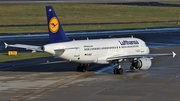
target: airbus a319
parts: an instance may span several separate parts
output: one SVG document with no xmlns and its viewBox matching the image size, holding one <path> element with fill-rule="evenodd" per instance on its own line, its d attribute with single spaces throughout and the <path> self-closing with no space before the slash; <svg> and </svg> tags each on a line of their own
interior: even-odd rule
<svg viewBox="0 0 180 101">
<path fill-rule="evenodd" d="M 114 74 L 123 74 L 123 72 L 122 65 L 124 61 L 128 61 L 131 62 L 130 70 L 140 69 L 145 70 L 149 69 L 152 63 L 151 59 L 153 59 L 153 57 L 162 56 L 171 56 L 175 57 L 176 54 L 174 52 L 170 53 L 158 54 L 150 54 L 149 48 L 148 47 L 142 39 L 132 37 L 124 38 L 113 38 L 103 39 L 81 40 L 71 40 L 66 36 L 58 18 L 56 15 L 54 10 L 52 6 L 46 6 L 46 11 L 48 26 L 49 35 L 50 43 L 42 46 L 37 46 L 21 44 L 8 45 L 7 43 L 4 43 L 6 48 L 8 46 L 12 47 L 23 48 L 28 49 L 34 51 L 43 51 L 51 54 L 54 56 L 67 60 L 74 62 L 79 63 L 79 66 L 77 67 L 77 71 L 82 72 L 86 71 L 87 64 L 93 64 L 91 63 L 102 64 L 118 64 L 117 68 L 114 68 Z"/>
</svg>

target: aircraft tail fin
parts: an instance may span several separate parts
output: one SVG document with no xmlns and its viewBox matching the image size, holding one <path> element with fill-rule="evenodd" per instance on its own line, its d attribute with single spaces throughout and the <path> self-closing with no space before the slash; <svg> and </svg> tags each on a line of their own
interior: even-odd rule
<svg viewBox="0 0 180 101">
<path fill-rule="evenodd" d="M 70 41 L 68 37 L 66 36 L 64 31 L 57 16 L 56 15 L 56 14 L 52 6 L 46 6 L 46 13 L 47 17 L 48 27 L 50 42 L 51 43 L 63 42 Z"/>
</svg>

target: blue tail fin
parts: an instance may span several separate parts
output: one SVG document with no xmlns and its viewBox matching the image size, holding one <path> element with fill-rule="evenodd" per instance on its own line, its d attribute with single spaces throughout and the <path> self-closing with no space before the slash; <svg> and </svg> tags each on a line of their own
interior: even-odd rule
<svg viewBox="0 0 180 101">
<path fill-rule="evenodd" d="M 51 43 L 64 42 L 69 41 L 68 37 L 66 36 L 64 31 L 61 25 L 59 20 L 58 19 L 54 10 L 52 6 L 46 6 L 46 11 L 48 26 L 49 35 L 50 41 Z"/>
</svg>

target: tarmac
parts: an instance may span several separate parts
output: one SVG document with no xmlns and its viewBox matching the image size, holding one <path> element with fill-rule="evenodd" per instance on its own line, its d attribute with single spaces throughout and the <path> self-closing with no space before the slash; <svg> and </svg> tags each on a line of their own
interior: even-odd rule
<svg viewBox="0 0 180 101">
<path fill-rule="evenodd" d="M 126 72 L 122 75 L 116 75 L 112 74 L 113 68 L 103 69 L 108 67 L 108 65 L 94 65 L 88 68 L 88 72 L 80 73 L 76 72 L 76 68 L 77 64 L 68 62 L 57 58 L 49 57 L 37 59 L 26 60 L 18 61 L 3 63 L 0 68 L 0 101 L 63 101 L 108 101 L 112 100 L 115 101 L 119 100 L 130 101 L 159 101 L 157 100 L 166 101 L 179 101 L 180 97 L 179 95 L 180 93 L 180 64 L 179 60 L 180 56 L 178 54 L 175 58 L 169 57 L 158 57 L 153 59 L 153 63 L 152 67 L 148 70 L 144 71 L 139 70 L 131 71 L 129 69 L 129 63 L 127 62 L 124 63 L 123 68 Z M 151 53 L 165 53 L 173 51 L 180 55 L 179 47 L 169 47 L 165 48 L 155 48 L 151 49 Z M 100 70 L 102 72 L 94 73 Z"/>
<path fill-rule="evenodd" d="M 128 37 L 132 35 L 135 37 L 143 39 L 151 49 L 151 53 L 169 53 L 173 51 L 177 53 L 177 55 L 175 58 L 169 57 L 157 57 L 152 60 L 153 63 L 150 69 L 145 71 L 138 70 L 132 71 L 129 70 L 130 64 L 129 62 L 124 62 L 123 67 L 125 73 L 122 75 L 113 75 L 113 68 L 116 66 L 103 65 L 99 65 L 95 64 L 87 68 L 89 72 L 80 73 L 75 71 L 78 64 L 59 59 L 60 58 L 48 57 L 40 58 L 23 60 L 7 62 L 0 63 L 0 101 L 73 101 L 108 101 L 112 100 L 115 101 L 119 100 L 130 101 L 155 101 L 159 100 L 164 101 L 179 101 L 180 97 L 179 95 L 180 93 L 180 64 L 179 60 L 180 56 L 179 35 L 179 28 L 163 28 L 161 29 L 147 29 L 133 30 L 107 31 L 100 33 L 94 32 L 90 32 L 88 36 L 90 35 L 89 39 L 99 38 L 116 37 Z M 48 43 L 49 38 L 44 36 L 40 41 L 38 35 L 32 36 L 28 36 L 28 38 L 17 35 L 17 36 L 12 38 L 3 36 L 0 37 L 4 37 L 0 41 L 1 52 L 7 52 L 8 49 L 4 50 L 3 42 L 6 42 L 10 44 L 14 44 L 18 43 L 40 45 Z M 73 35 L 69 37 L 72 39 L 86 39 L 86 36 L 78 35 Z M 78 32 L 78 34 L 83 34 L 85 33 Z"/>
</svg>

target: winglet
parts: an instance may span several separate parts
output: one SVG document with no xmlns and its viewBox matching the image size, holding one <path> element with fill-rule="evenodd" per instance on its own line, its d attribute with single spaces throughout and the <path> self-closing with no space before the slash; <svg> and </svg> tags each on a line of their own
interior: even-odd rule
<svg viewBox="0 0 180 101">
<path fill-rule="evenodd" d="M 6 49 L 8 45 L 6 42 L 5 42 L 4 43 Z"/>
<path fill-rule="evenodd" d="M 173 59 L 176 55 L 176 53 L 172 51 Z"/>
</svg>

